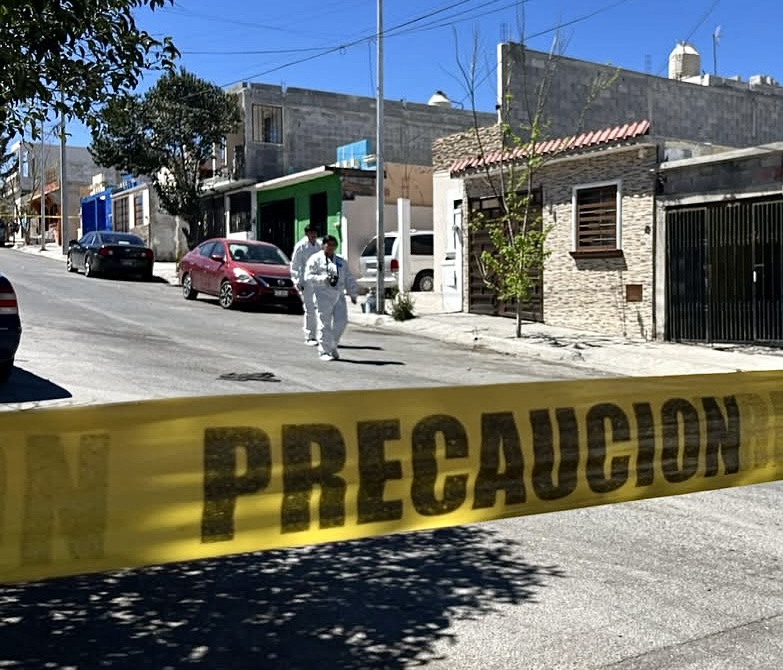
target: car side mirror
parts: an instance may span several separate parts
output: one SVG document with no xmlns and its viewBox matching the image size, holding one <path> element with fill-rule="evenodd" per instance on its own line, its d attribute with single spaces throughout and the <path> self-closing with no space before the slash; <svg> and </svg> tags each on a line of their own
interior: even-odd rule
<svg viewBox="0 0 783 670">
<path fill-rule="evenodd" d="M 213 254 L 210 256 L 211 260 L 221 263 L 225 262 L 224 256 L 220 254 Z"/>
</svg>

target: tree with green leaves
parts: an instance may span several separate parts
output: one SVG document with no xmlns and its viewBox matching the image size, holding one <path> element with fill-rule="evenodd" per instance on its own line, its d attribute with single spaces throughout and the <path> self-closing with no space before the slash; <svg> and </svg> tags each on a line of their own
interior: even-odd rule
<svg viewBox="0 0 783 670">
<path fill-rule="evenodd" d="M 481 161 L 485 190 L 490 191 L 499 205 L 491 214 L 468 208 L 468 229 L 485 232 L 492 246 L 480 252 L 475 259 L 483 284 L 495 293 L 497 299 L 514 305 L 516 321 L 515 336 L 521 338 L 524 308 L 535 286 L 541 282 L 545 262 L 551 252 L 545 247 L 549 228 L 544 225 L 540 201 L 537 192 L 540 173 L 547 163 L 558 157 L 558 152 L 543 155 L 538 148 L 548 139 L 549 125 L 545 112 L 550 86 L 554 80 L 563 43 L 556 37 L 546 63 L 544 76 L 533 94 L 517 102 L 505 89 L 499 108 L 500 122 L 496 133 L 488 133 L 478 126 L 475 110 L 478 40 L 475 36 L 472 57 L 466 64 L 456 59 L 474 111 L 474 137 L 480 158 L 499 150 L 502 158 L 498 167 L 490 160 Z M 614 83 L 618 72 L 611 77 L 597 76 L 592 82 L 574 132 L 579 132 L 586 112 L 600 94 Z M 519 127 L 511 127 L 511 105 L 522 104 L 522 122 Z"/>
<path fill-rule="evenodd" d="M 157 39 L 138 27 L 136 20 L 137 10 L 144 7 L 154 10 L 173 4 L 172 0 L 7 0 L 0 4 L 0 129 L 10 135 L 30 134 L 37 140 L 42 120 L 63 114 L 68 118 L 77 118 L 93 128 L 96 108 L 116 96 L 136 89 L 144 70 L 172 66 L 178 54 L 170 38 Z"/>
<path fill-rule="evenodd" d="M 159 198 L 162 208 L 185 223 L 183 229 L 192 248 L 202 238 L 202 165 L 213 157 L 215 148 L 223 142 L 226 135 L 235 132 L 241 117 L 236 98 L 219 87 L 182 69 L 164 74 L 153 88 L 143 95 L 117 97 L 109 102 L 103 109 L 89 149 L 97 164 L 106 167 L 114 167 L 134 175 L 148 178 Z"/>
</svg>

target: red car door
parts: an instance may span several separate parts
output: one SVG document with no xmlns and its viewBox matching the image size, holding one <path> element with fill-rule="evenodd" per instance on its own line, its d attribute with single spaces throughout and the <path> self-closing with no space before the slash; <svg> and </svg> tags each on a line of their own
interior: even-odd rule
<svg viewBox="0 0 783 670">
<path fill-rule="evenodd" d="M 214 295 L 218 294 L 220 285 L 224 276 L 227 256 L 224 242 L 220 241 L 215 243 L 206 256 L 202 258 L 203 278 L 204 287 L 203 292 Z M 222 260 L 215 260 L 219 256 Z"/>
<path fill-rule="evenodd" d="M 199 291 L 204 291 L 203 266 L 204 254 L 207 254 L 214 244 L 213 242 L 204 242 L 186 255 L 187 263 L 186 270 L 190 275 L 193 289 Z"/>
</svg>

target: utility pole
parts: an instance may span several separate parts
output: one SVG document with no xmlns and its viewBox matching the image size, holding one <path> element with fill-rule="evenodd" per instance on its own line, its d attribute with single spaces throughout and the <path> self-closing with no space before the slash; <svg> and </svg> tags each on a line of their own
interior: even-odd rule
<svg viewBox="0 0 783 670">
<path fill-rule="evenodd" d="M 44 121 L 42 118 L 41 125 L 41 131 L 40 158 L 38 170 L 40 182 L 40 223 L 39 227 L 40 235 L 40 247 L 41 251 L 45 251 L 46 247 L 46 221 L 45 198 L 45 132 Z"/>
<path fill-rule="evenodd" d="M 60 239 L 63 256 L 67 254 L 70 235 L 70 230 L 68 216 L 69 207 L 68 196 L 66 166 L 66 129 L 65 112 L 63 108 L 61 112 L 60 137 Z"/>
<path fill-rule="evenodd" d="M 385 313 L 384 299 L 385 295 L 384 222 L 384 163 L 383 156 L 384 152 L 383 143 L 384 128 L 383 121 L 383 101 L 384 96 L 383 81 L 383 0 L 377 0 L 377 83 L 376 110 L 377 114 L 376 131 L 376 221 L 377 225 L 376 236 L 377 248 L 376 311 L 381 314 Z"/>
</svg>

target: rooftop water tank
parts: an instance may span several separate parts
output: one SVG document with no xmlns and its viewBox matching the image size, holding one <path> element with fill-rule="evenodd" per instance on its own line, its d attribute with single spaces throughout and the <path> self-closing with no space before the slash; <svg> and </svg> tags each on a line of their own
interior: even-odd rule
<svg viewBox="0 0 783 670">
<path fill-rule="evenodd" d="M 679 42 L 669 55 L 669 79 L 681 79 L 691 77 L 697 77 L 701 75 L 701 68 L 700 55 L 696 49 L 691 45 L 684 42 Z"/>
<path fill-rule="evenodd" d="M 431 106 L 442 107 L 450 108 L 452 104 L 451 102 L 444 92 L 438 90 L 431 96 L 427 104 Z"/>
</svg>

